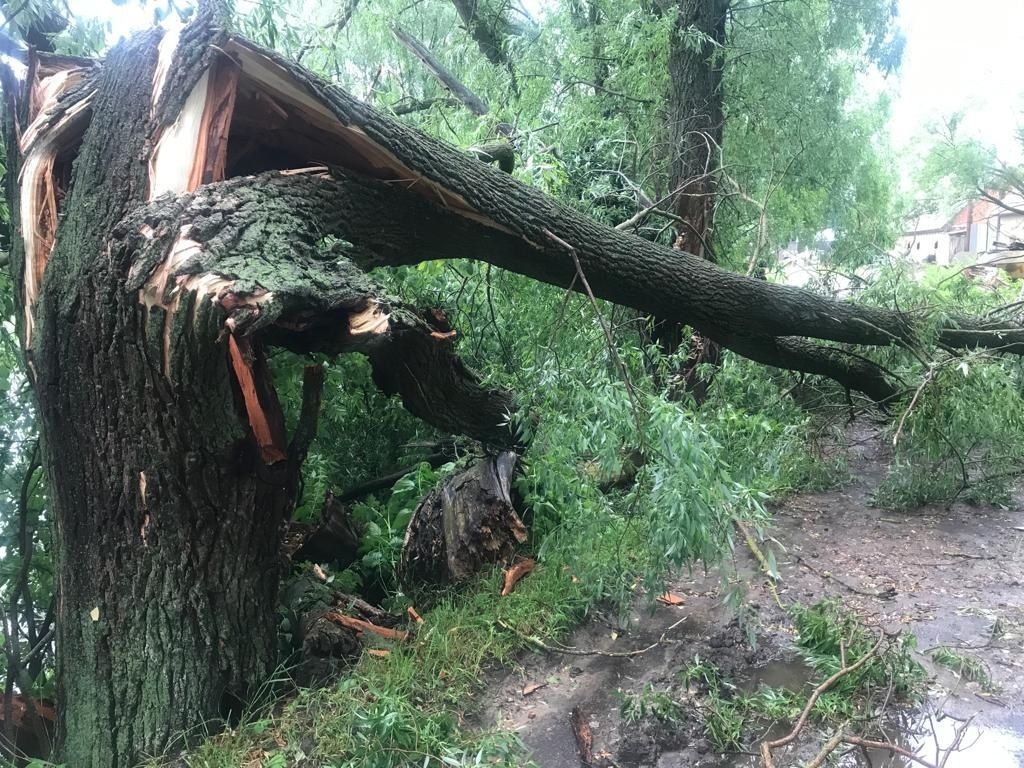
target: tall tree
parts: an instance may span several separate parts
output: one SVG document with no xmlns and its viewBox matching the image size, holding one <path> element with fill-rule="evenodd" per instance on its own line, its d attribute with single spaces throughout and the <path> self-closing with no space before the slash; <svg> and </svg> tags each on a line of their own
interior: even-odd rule
<svg viewBox="0 0 1024 768">
<path fill-rule="evenodd" d="M 180 34 L 153 29 L 119 45 L 101 62 L 28 53 L 28 81 L 5 77 L 8 198 L 14 234 L 11 257 L 21 338 L 36 397 L 57 535 L 60 737 L 67 762 L 85 768 L 123 768 L 164 749 L 181 734 L 231 715 L 272 669 L 276 659 L 274 620 L 284 526 L 295 504 L 299 472 L 315 425 L 320 378 L 307 375 L 302 419 L 289 436 L 265 356 L 268 348 L 367 356 L 381 390 L 400 395 L 408 410 L 443 429 L 495 444 L 515 442 L 508 415 L 516 407 L 509 393 L 488 387 L 453 354 L 454 331 L 442 313 L 421 311 L 389 296 L 364 270 L 434 259 L 472 258 L 692 326 L 758 359 L 786 365 L 786 344 L 822 350 L 804 337 L 866 345 L 925 344 L 918 318 L 882 308 L 859 306 L 737 275 L 691 255 L 605 227 L 484 163 L 385 116 L 276 55 L 226 32 L 222 20 L 206 8 Z M 937 337 L 947 347 L 989 346 L 1024 353 L 1024 330 L 1006 323 L 958 318 L 941 322 Z M 831 373 L 867 390 L 888 384 L 883 370 L 862 361 L 863 372 L 840 358 Z"/>
</svg>

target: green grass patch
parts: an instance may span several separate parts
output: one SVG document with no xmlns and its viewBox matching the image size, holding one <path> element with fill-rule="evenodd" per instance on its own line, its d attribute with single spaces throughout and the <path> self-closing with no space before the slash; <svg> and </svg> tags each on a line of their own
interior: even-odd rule
<svg viewBox="0 0 1024 768">
<path fill-rule="evenodd" d="M 390 654 L 385 659 L 364 655 L 342 678 L 327 688 L 303 690 L 284 706 L 252 713 L 240 726 L 210 739 L 175 763 L 193 768 L 236 768 L 240 766 L 295 767 L 310 759 L 330 768 L 396 768 L 400 766 L 521 766 L 525 764 L 521 746 L 513 735 L 483 732 L 466 724 L 475 709 L 474 697 L 483 686 L 488 669 L 513 662 L 519 653 L 530 646 L 523 636 L 565 637 L 606 594 L 606 586 L 618 582 L 626 564 L 618 558 L 621 544 L 635 548 L 635 535 L 619 522 L 617 534 L 588 540 L 591 551 L 585 561 L 552 554 L 507 597 L 499 598 L 500 573 L 494 571 L 460 593 L 443 596 L 425 615 L 416 637 L 406 645 L 389 645 Z M 516 629 L 515 633 L 501 627 L 499 622 Z M 605 533 L 615 533 L 613 524 Z"/>
<path fill-rule="evenodd" d="M 978 683 L 982 690 L 986 692 L 998 692 L 998 687 L 992 679 L 990 671 L 985 663 L 975 657 L 949 647 L 939 647 L 930 652 L 930 656 L 935 663 L 950 670 L 956 675 L 965 680 Z"/>
</svg>

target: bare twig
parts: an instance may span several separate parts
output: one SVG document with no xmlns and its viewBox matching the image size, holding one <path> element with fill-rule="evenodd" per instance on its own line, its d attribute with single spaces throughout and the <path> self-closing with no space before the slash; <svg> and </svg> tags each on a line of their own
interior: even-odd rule
<svg viewBox="0 0 1024 768">
<path fill-rule="evenodd" d="M 547 652 L 576 656 L 601 656 L 615 658 L 631 658 L 646 653 L 662 644 L 670 632 L 686 621 L 690 617 L 684 616 L 665 630 L 656 642 L 643 648 L 624 652 L 614 652 L 595 649 L 586 651 L 549 645 L 536 636 L 523 634 L 502 620 L 496 622 L 500 627 L 512 632 L 528 642 Z"/>
</svg>

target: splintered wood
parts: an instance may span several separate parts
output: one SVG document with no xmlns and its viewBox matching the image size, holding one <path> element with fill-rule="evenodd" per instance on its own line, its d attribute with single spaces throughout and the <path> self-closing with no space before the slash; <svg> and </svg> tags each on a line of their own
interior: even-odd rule
<svg viewBox="0 0 1024 768">
<path fill-rule="evenodd" d="M 528 574 L 534 570 L 536 566 L 535 560 L 531 559 L 524 559 L 505 571 L 503 579 L 503 585 L 501 591 L 501 596 L 506 596 L 512 593 L 517 583 Z"/>
<path fill-rule="evenodd" d="M 261 401 L 257 380 L 253 370 L 253 362 L 248 353 L 248 346 L 246 342 L 237 340 L 232 334 L 229 338 L 229 348 L 232 367 L 241 390 L 250 426 L 264 461 L 269 464 L 285 459 L 283 428 L 268 416 L 268 410 Z M 275 413 L 279 413 L 280 409 L 275 402 Z"/>
<path fill-rule="evenodd" d="M 591 729 L 586 717 L 582 713 L 578 706 L 571 710 L 570 721 L 575 739 L 581 764 L 586 768 L 597 768 L 593 751 L 593 737 Z"/>
<path fill-rule="evenodd" d="M 83 67 L 70 66 L 54 71 L 44 66 L 34 52 L 30 59 L 30 103 L 29 124 L 19 139 L 19 147 L 24 156 L 19 181 L 21 187 L 20 208 L 26 264 L 23 279 L 25 346 L 30 348 L 34 321 L 33 312 L 45 269 L 55 243 L 60 203 L 66 190 L 66 182 L 58 171 L 58 159 L 78 143 L 85 131 L 92 94 L 88 93 L 71 105 L 61 104 L 61 98 L 82 81 L 89 69 Z"/>
<path fill-rule="evenodd" d="M 387 639 L 403 642 L 409 638 L 409 632 L 384 627 L 336 612 L 325 613 L 325 618 L 332 622 L 357 632 L 357 633 L 368 632 Z"/>
<path fill-rule="evenodd" d="M 150 162 L 150 200 L 167 192 L 181 193 L 195 191 L 200 185 L 224 180 L 226 176 L 226 164 L 229 136 L 238 88 L 239 66 L 228 57 L 220 56 L 211 68 L 203 74 L 192 89 L 174 123 L 165 129 L 160 136 Z M 154 109 L 164 85 L 163 79 L 157 78 L 154 84 Z"/>
</svg>

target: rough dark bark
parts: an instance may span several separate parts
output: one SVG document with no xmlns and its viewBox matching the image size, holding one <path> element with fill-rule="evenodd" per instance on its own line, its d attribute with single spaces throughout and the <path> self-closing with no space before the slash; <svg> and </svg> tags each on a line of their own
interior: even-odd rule
<svg viewBox="0 0 1024 768">
<path fill-rule="evenodd" d="M 706 245 L 710 241 L 723 125 L 723 88 L 721 47 L 724 43 L 728 3 L 724 0 L 678 0 L 677 14 L 669 48 L 668 134 L 670 151 L 669 190 L 679 190 L 673 202 L 673 212 L 685 223 L 679 227 L 677 246 L 680 250 L 705 258 L 710 258 Z"/>
<path fill-rule="evenodd" d="M 713 220 L 723 132 L 723 81 L 721 47 L 725 43 L 727 2 L 723 0 L 678 0 L 676 18 L 669 45 L 668 67 L 670 84 L 667 102 L 669 146 L 669 189 L 676 192 L 671 209 L 679 221 L 674 248 L 714 261 L 710 243 L 713 238 Z M 698 405 L 706 399 L 721 352 L 718 341 L 694 331 L 689 340 L 687 359 L 682 364 L 669 389 L 670 394 L 688 393 Z M 666 352 L 675 352 L 683 338 L 683 326 L 671 320 L 653 318 L 653 337 Z M 698 35 L 702 38 L 695 42 L 692 38 Z"/>
<path fill-rule="evenodd" d="M 38 400 L 57 531 L 59 684 L 58 693 L 59 731 L 68 763 L 85 766 L 133 766 L 144 753 L 159 753 L 176 734 L 227 713 L 273 670 L 274 638 L 252 626 L 273 626 L 280 558 L 280 529 L 290 507 L 295 468 L 287 460 L 264 468 L 248 437 L 214 307 L 191 302 L 172 318 L 165 308 L 140 306 L 137 292 L 124 290 L 134 254 L 109 238 L 126 213 L 144 202 L 152 85 L 159 35 L 149 33 L 113 50 L 95 83 L 90 124 L 77 157 L 59 232 L 34 309 L 35 325 L 28 356 Z M 164 321 L 171 323 L 171 365 L 165 367 Z"/>
<path fill-rule="evenodd" d="M 494 65 L 512 68 L 502 46 L 502 39 L 504 35 L 498 32 L 496 26 L 491 19 L 484 18 L 481 12 L 479 0 L 451 0 L 463 22 L 485 57 Z"/>
<path fill-rule="evenodd" d="M 485 389 L 454 354 L 455 334 L 436 313 L 420 313 L 390 299 L 331 242 L 338 233 L 336 205 L 320 184 L 292 184 L 288 173 L 203 187 L 201 192 L 147 200 L 167 169 L 153 155 L 179 150 L 166 139 L 180 110 L 193 108 L 189 95 L 204 82 L 202 145 L 191 145 L 176 164 L 195 164 L 187 184 L 218 179 L 231 161 L 227 139 L 239 67 L 221 53 L 226 40 L 203 14 L 182 35 L 173 59 L 160 58 L 160 32 L 147 33 L 115 48 L 99 70 L 83 70 L 56 101 L 33 105 L 35 90 L 21 94 L 7 122 L 9 200 L 13 217 L 12 271 L 17 281 L 20 325 L 36 394 L 57 535 L 58 603 L 58 733 L 66 761 L 74 766 L 123 768 L 235 713 L 277 665 L 276 595 L 284 564 L 282 534 L 295 501 L 300 466 L 315 427 L 320 381 L 311 370 L 299 425 L 290 442 L 263 353 L 266 344 L 332 352 L 358 351 L 371 357 L 377 379 L 435 425 L 500 443 L 512 442 L 507 415 L 514 407 L 505 393 Z M 178 91 L 153 93 L 163 65 L 164 86 Z M 22 201 L 32 219 L 21 221 Z M 44 60 L 32 60 L 41 77 Z M 31 126 L 19 138 L 14 126 Z"/>
<path fill-rule="evenodd" d="M 412 263 L 430 258 L 472 257 L 563 287 L 573 284 L 576 270 L 571 258 L 545 234 L 550 231 L 574 247 L 594 292 L 601 298 L 692 325 L 712 336 L 755 332 L 760 336 L 803 336 L 847 343 L 877 345 L 920 343 L 919 324 L 926 317 L 830 299 L 803 289 L 772 284 L 724 270 L 709 262 L 605 226 L 441 142 L 386 117 L 337 88 L 324 86 L 311 76 L 293 68 L 290 73 L 320 98 L 338 118 L 342 141 L 354 145 L 351 128 L 357 128 L 373 143 L 373 154 L 383 149 L 392 160 L 369 171 L 380 180 L 408 178 L 408 190 L 389 183 L 376 185 L 340 169 L 332 169 L 352 189 L 377 198 L 378 211 L 402 209 L 402 216 L 422 217 L 414 234 L 407 224 L 385 227 L 388 233 L 374 232 L 384 216 L 371 214 L 372 228 L 350 220 L 350 238 L 381 263 Z M 953 348 L 980 346 L 1024 353 L 1024 330 L 1011 324 L 954 318 L 942 324 L 938 341 Z M 348 200 L 370 214 L 369 206 Z"/>
<path fill-rule="evenodd" d="M 624 236 L 619 258 L 624 265 L 629 263 L 628 247 L 632 247 L 639 261 L 658 254 L 657 277 L 676 281 L 684 294 L 694 289 L 689 280 L 710 280 L 709 272 L 721 275 L 718 287 L 703 293 L 704 302 L 693 307 L 703 318 L 711 308 L 722 311 L 716 321 L 691 322 L 738 353 L 759 362 L 835 378 L 845 386 L 885 400 L 895 391 L 892 385 L 885 386 L 885 371 L 864 361 L 854 364 L 850 357 L 810 343 L 795 344 L 801 334 L 871 345 L 915 342 L 915 318 L 891 311 L 832 300 L 802 290 L 774 285 L 720 270 L 706 262 L 641 239 Z M 345 213 L 346 237 L 363 246 L 357 257 L 364 265 L 411 263 L 422 260 L 450 258 L 475 258 L 562 286 L 572 285 L 575 268 L 560 264 L 559 253 L 552 254 L 510 234 L 481 224 L 393 186 L 337 171 L 330 194 Z M 604 298 L 644 310 L 654 306 L 671 307 L 677 317 L 686 317 L 691 310 L 682 302 L 676 304 L 657 278 L 647 282 L 625 270 L 619 276 L 637 281 L 630 287 L 614 280 L 614 265 L 600 258 L 583 267 L 595 291 Z M 963 322 L 968 328 L 947 327 L 939 336 L 948 347 L 1004 347 L 1007 351 L 1024 354 L 1024 333 L 1010 325 Z M 380 212 L 401 209 L 404 215 L 401 225 Z M 602 233 L 601 241 L 616 249 L 618 238 Z M 594 286 L 595 269 L 606 278 Z M 770 314 L 773 300 L 780 314 Z M 793 337 L 778 344 L 776 337 Z M 604 229 L 595 224 L 590 233 Z"/>
<path fill-rule="evenodd" d="M 512 504 L 511 485 L 517 461 L 515 453 L 506 451 L 477 461 L 471 467 L 444 480 L 419 505 L 410 521 L 401 557 L 400 572 L 403 583 L 414 584 L 423 582 L 446 583 L 461 583 L 484 565 L 510 561 L 518 546 L 526 542 L 526 529 Z"/>
<path fill-rule="evenodd" d="M 443 429 L 505 446 L 516 440 L 508 421 L 516 406 L 507 392 L 486 387 L 454 354 L 455 335 L 442 314 L 415 310 L 387 296 L 362 270 L 377 264 L 406 264 L 430 258 L 477 258 L 555 284 L 580 288 L 574 254 L 597 296 L 728 338 L 804 336 L 861 344 L 919 343 L 918 318 L 828 299 L 725 272 L 702 260 L 604 227 L 472 157 L 387 118 L 269 53 L 221 33 L 203 13 L 162 56 L 158 30 L 115 47 L 101 66 L 33 58 L 28 93 L 7 77 L 8 196 L 12 218 L 11 266 L 26 357 L 37 398 L 57 536 L 60 731 L 68 763 L 85 768 L 124 768 L 235 709 L 276 665 L 275 615 L 284 533 L 319 392 L 311 381 L 300 427 L 289 442 L 264 355 L 265 347 L 368 355 L 378 382 L 423 418 Z M 508 500 L 504 459 L 494 464 L 493 479 L 470 478 L 487 498 L 480 511 L 506 527 L 490 545 L 474 545 L 471 530 L 450 522 L 444 532 L 448 568 L 459 574 L 463 558 L 503 557 L 523 534 Z M 938 337 L 949 346 L 990 346 L 1024 352 L 1022 329 L 964 321 L 946 323 Z M 187 110 L 198 110 L 200 130 L 182 155 L 175 120 Z M 37 78 L 76 66 L 60 97 L 42 97 Z M 453 566 L 447 542 L 471 542 Z M 442 521 L 455 504 L 441 496 Z"/>
</svg>

